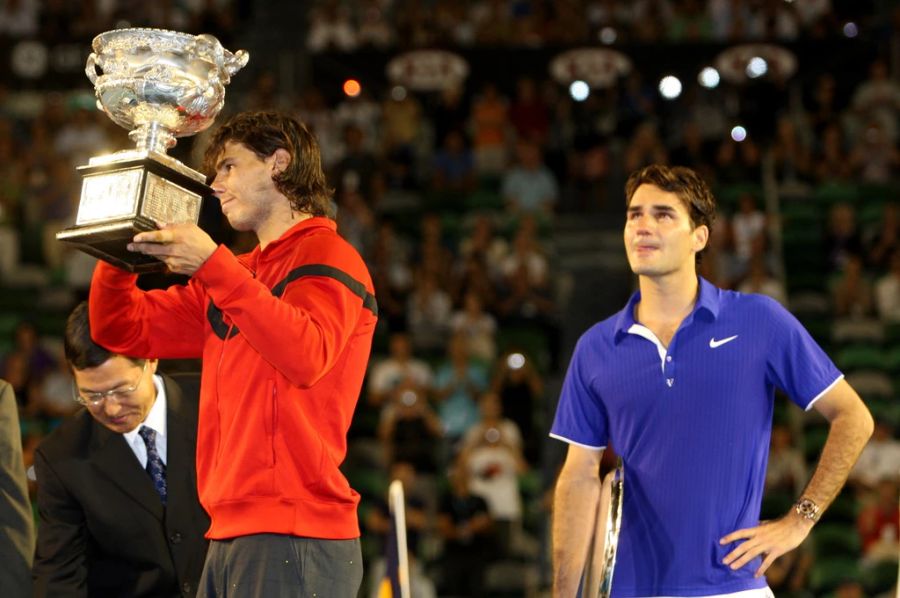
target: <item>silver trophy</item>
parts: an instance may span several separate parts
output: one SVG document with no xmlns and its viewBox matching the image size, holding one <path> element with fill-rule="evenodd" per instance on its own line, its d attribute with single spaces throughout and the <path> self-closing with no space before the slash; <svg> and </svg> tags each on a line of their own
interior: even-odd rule
<svg viewBox="0 0 900 598">
<path fill-rule="evenodd" d="M 249 56 L 243 49 L 232 54 L 212 35 L 194 35 L 166 30 L 133 28 L 108 31 L 94 38 L 85 71 L 95 89 L 97 104 L 115 123 L 130 131 L 129 135 L 138 148 L 91 158 L 88 165 L 77 167 L 84 180 L 75 225 L 57 233 L 57 238 L 101 259 L 133 272 L 161 270 L 166 266 L 154 257 L 128 251 L 126 246 L 137 232 L 154 230 L 167 223 L 198 222 L 202 197 L 212 195 L 205 176 L 166 154 L 179 137 L 190 136 L 208 128 L 224 105 L 225 86 L 233 75 L 247 64 Z"/>
</svg>

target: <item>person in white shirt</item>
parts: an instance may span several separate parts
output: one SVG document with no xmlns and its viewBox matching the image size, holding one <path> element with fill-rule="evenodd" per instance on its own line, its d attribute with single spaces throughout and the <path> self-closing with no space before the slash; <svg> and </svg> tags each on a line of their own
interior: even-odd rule
<svg viewBox="0 0 900 598">
<path fill-rule="evenodd" d="M 880 318 L 885 321 L 890 322 L 900 322 L 900 250 L 896 250 L 891 257 L 889 272 L 877 281 L 875 287 L 875 295 L 877 311 Z"/>
<path fill-rule="evenodd" d="M 430 391 L 433 381 L 433 373 L 427 362 L 413 356 L 410 336 L 404 332 L 396 332 L 391 335 L 389 342 L 389 356 L 374 365 L 369 376 L 368 385 L 368 399 L 371 405 L 381 406 L 391 393 L 403 384 L 411 385 L 424 394 Z"/>
</svg>

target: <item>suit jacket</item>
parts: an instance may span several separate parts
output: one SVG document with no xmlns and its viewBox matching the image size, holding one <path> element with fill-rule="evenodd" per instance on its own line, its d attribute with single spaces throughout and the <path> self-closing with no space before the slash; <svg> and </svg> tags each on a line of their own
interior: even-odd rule
<svg viewBox="0 0 900 598">
<path fill-rule="evenodd" d="M 17 404 L 12 387 L 6 381 L 0 380 L 0 531 L 0 586 L 4 595 L 13 598 L 22 598 L 31 595 L 31 566 L 34 549 L 33 516 L 28 495 L 23 456 Z"/>
<path fill-rule="evenodd" d="M 198 500 L 195 462 L 198 384 L 197 375 L 163 377 L 167 399 L 167 504 L 164 508 L 151 480 L 122 435 L 96 422 L 86 410 L 76 413 L 43 441 L 35 453 L 39 518 L 37 549 L 33 573 L 35 596 L 61 597 L 80 596 L 100 597 L 115 596 L 130 597 L 195 596 L 208 547 L 204 536 L 210 521 Z"/>
</svg>

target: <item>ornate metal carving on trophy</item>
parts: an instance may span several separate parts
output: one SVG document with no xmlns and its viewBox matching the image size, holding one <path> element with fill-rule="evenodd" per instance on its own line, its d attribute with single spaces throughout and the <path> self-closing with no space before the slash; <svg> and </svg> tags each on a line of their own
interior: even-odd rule
<svg viewBox="0 0 900 598">
<path fill-rule="evenodd" d="M 130 131 L 129 136 L 137 145 L 136 149 L 91 158 L 88 164 L 78 168 L 83 178 L 81 195 L 75 225 L 57 233 L 57 238 L 101 259 L 133 272 L 164 270 L 164 264 L 150 256 L 129 252 L 126 246 L 137 232 L 157 229 L 163 223 L 198 222 L 202 197 L 212 195 L 205 176 L 166 154 L 178 138 L 193 135 L 209 127 L 224 105 L 225 88 L 234 74 L 246 65 L 249 56 L 245 51 L 229 52 L 212 35 L 196 35 L 156 29 L 121 29 L 103 33 L 94 38 L 85 71 L 95 88 L 98 106 L 117 124 Z"/>
</svg>

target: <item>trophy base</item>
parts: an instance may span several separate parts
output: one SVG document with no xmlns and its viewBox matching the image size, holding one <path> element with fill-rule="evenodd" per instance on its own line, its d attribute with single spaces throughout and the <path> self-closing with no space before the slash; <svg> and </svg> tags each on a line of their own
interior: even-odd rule
<svg viewBox="0 0 900 598">
<path fill-rule="evenodd" d="M 163 271 L 167 267 L 155 257 L 129 251 L 126 247 L 137 233 L 156 230 L 163 224 L 198 223 L 202 198 L 212 195 L 212 189 L 203 183 L 205 176 L 168 157 L 150 152 L 124 152 L 92 159 L 90 165 L 79 167 L 83 180 L 81 197 L 75 225 L 57 233 L 56 238 L 100 259 L 126 270 L 137 273 Z"/>
<path fill-rule="evenodd" d="M 135 273 L 157 272 L 166 270 L 166 265 L 155 257 L 129 251 L 127 245 L 137 233 L 154 230 L 158 228 L 152 221 L 139 218 L 93 225 L 70 227 L 57 233 L 56 238 L 82 251 L 122 269 Z"/>
</svg>

